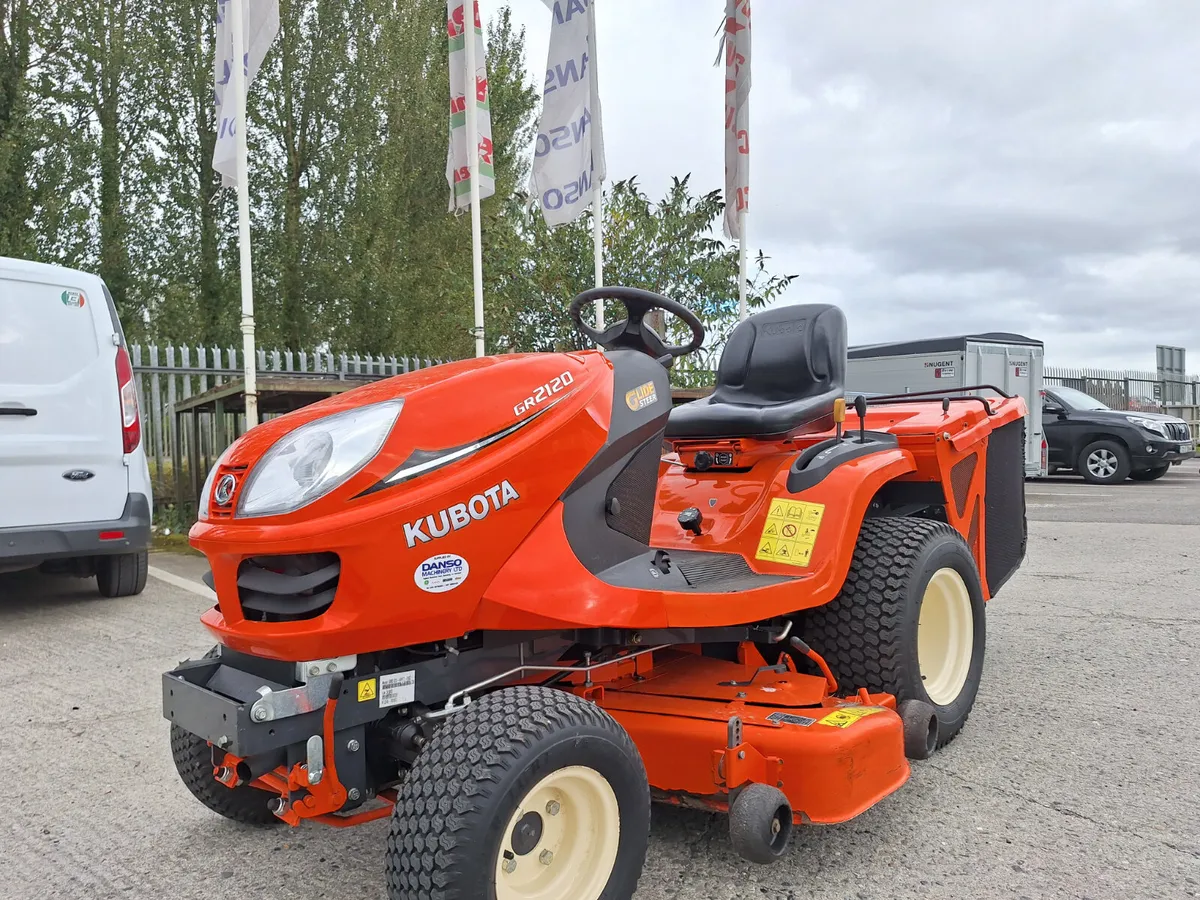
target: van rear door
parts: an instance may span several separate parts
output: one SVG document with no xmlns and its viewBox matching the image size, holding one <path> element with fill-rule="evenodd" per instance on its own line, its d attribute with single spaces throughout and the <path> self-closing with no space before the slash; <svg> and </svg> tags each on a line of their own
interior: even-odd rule
<svg viewBox="0 0 1200 900">
<path fill-rule="evenodd" d="M 7 271 L 0 265 L 0 528 L 19 528 L 120 519 L 129 493 L 128 469 L 125 464 L 120 400 L 115 369 L 120 335 L 99 279 L 62 269 L 49 269 L 56 283 L 46 283 L 19 269 Z"/>
</svg>

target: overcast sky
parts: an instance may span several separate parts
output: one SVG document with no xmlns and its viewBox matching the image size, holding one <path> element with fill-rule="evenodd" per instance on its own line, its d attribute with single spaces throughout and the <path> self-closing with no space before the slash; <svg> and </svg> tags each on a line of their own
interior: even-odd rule
<svg viewBox="0 0 1200 900">
<path fill-rule="evenodd" d="M 770 255 L 772 271 L 798 275 L 784 302 L 834 301 L 846 310 L 853 343 L 988 330 L 1018 331 L 1045 340 L 1049 364 L 1153 369 L 1156 342 L 1190 347 L 1189 369 L 1200 369 L 1200 5 L 1186 0 L 758 0 L 754 3 L 750 242 Z M 722 187 L 723 70 L 713 67 L 724 0 L 597 0 L 601 89 L 609 178 L 637 177 L 653 196 L 662 192 L 672 176 L 690 172 L 698 191 Z M 526 27 L 530 73 L 541 79 L 549 37 L 549 12 L 540 0 L 509 0 L 515 19 Z M 486 17 L 502 0 L 480 0 Z"/>
</svg>

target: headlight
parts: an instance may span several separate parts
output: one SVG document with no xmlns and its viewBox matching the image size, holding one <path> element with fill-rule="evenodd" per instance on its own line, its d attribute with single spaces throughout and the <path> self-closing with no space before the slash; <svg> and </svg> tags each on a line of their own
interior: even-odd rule
<svg viewBox="0 0 1200 900">
<path fill-rule="evenodd" d="M 1163 422 L 1138 416 L 1127 416 L 1127 421 L 1134 425 L 1166 438 L 1168 437 L 1165 425 Z"/>
<path fill-rule="evenodd" d="M 213 465 L 205 480 L 200 496 L 197 513 L 198 521 L 205 521 L 209 518 L 209 514 L 213 485 L 216 473 L 232 449 L 232 445 L 225 450 Z"/>
<path fill-rule="evenodd" d="M 399 399 L 333 414 L 301 426 L 275 443 L 253 468 L 240 496 L 237 513 L 240 518 L 277 515 L 295 511 L 337 488 L 360 470 L 379 452 L 391 430 L 403 405 L 403 400 Z"/>
</svg>

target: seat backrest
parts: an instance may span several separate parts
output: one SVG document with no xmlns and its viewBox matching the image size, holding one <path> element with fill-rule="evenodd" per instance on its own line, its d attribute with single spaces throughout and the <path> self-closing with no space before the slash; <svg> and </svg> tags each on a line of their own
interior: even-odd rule
<svg viewBox="0 0 1200 900">
<path fill-rule="evenodd" d="M 840 396 L 844 390 L 847 354 L 847 328 L 844 314 L 838 307 L 828 304 L 809 304 L 776 307 L 753 315 L 737 325 L 728 339 L 721 355 L 712 402 L 756 406 L 769 406 L 833 394 Z"/>
</svg>

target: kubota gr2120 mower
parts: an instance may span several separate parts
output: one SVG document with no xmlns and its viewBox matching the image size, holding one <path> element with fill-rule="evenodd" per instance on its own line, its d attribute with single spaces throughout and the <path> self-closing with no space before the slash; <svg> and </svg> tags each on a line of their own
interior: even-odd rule
<svg viewBox="0 0 1200 900">
<path fill-rule="evenodd" d="M 385 873 L 391 899 L 622 900 L 633 894 L 643 865 L 652 799 L 727 813 L 733 845 L 749 860 L 768 862 L 783 854 L 794 826 L 847 821 L 902 786 L 912 758 L 926 757 L 962 729 L 977 692 L 984 655 L 985 606 L 1024 556 L 1023 404 L 1000 393 L 856 398 L 845 420 L 846 324 L 840 309 L 825 305 L 779 307 L 749 317 L 728 338 L 712 395 L 672 409 L 667 366 L 702 344 L 704 329 L 691 310 L 667 298 L 639 290 L 604 287 L 576 297 L 570 315 L 602 350 L 477 358 L 378 381 L 261 425 L 234 442 L 210 473 L 191 540 L 209 559 L 218 604 L 201 617 L 219 646 L 163 675 L 163 696 L 175 763 L 186 786 L 207 807 L 240 823 L 349 825 L 390 816 Z M 656 308 L 681 317 L 695 335 L 686 346 L 664 345 L 643 319 Z M 584 322 L 583 307 L 602 297 L 623 301 L 628 318 L 599 333 Z"/>
</svg>

